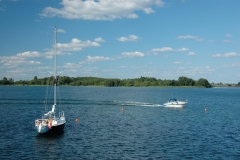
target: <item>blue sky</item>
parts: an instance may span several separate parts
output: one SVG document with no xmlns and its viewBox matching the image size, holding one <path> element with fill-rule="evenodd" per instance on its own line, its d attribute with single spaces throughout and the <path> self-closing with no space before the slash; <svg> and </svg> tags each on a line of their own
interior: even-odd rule
<svg viewBox="0 0 240 160">
<path fill-rule="evenodd" d="M 46 77 L 53 73 L 50 67 L 52 62 L 53 39 L 54 27 L 56 25 L 58 29 L 58 71 L 60 76 L 80 77 L 85 76 L 89 76 L 107 78 L 138 78 L 142 76 L 150 77 L 154 77 L 158 79 L 173 79 L 177 80 L 181 75 L 196 80 L 200 78 L 205 78 L 211 83 L 236 83 L 240 82 L 240 0 L 234 0 L 130 0 L 61 0 L 0 0 L 0 77 L 12 78 L 15 80 L 29 80 L 36 76 L 40 78 Z"/>
</svg>

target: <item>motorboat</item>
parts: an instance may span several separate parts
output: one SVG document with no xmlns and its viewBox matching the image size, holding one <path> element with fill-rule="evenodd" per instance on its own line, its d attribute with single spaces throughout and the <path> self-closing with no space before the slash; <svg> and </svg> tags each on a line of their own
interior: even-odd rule
<svg viewBox="0 0 240 160">
<path fill-rule="evenodd" d="M 185 106 L 188 102 L 186 101 L 180 101 L 175 98 L 171 98 L 171 99 L 162 105 L 165 107 L 170 107 L 181 108 Z"/>
</svg>

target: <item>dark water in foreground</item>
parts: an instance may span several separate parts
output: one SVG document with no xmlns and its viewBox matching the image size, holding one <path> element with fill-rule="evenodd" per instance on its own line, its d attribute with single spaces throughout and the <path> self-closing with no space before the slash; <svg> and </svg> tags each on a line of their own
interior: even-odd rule
<svg viewBox="0 0 240 160">
<path fill-rule="evenodd" d="M 0 87 L 0 111 L 1 117 L 0 126 L 0 159 L 240 159 L 240 88 L 223 88 L 201 89 L 192 88 L 188 89 L 182 88 L 119 88 L 97 87 L 61 87 L 61 107 L 65 112 L 67 122 L 65 132 L 56 136 L 42 136 L 38 135 L 34 128 L 34 120 L 42 115 L 44 107 L 43 102 L 45 98 L 46 87 Z M 182 109 L 171 109 L 162 107 L 162 104 L 173 96 L 183 100 L 187 99 L 190 102 Z M 80 119 L 78 123 L 74 122 L 76 118 Z M 208 112 L 204 112 L 204 108 L 208 108 Z"/>
</svg>

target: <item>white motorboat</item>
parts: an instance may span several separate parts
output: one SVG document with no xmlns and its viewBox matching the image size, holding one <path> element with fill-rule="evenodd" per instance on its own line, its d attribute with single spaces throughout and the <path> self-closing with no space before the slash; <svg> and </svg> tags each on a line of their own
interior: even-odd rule
<svg viewBox="0 0 240 160">
<path fill-rule="evenodd" d="M 175 98 L 171 98 L 171 99 L 162 105 L 165 107 L 171 107 L 180 108 L 184 107 L 185 104 L 187 104 L 187 101 L 180 101 Z"/>
<path fill-rule="evenodd" d="M 55 42 L 54 40 L 55 46 L 55 57 L 54 62 L 55 60 L 54 67 L 54 103 L 52 106 L 52 110 L 47 112 L 46 114 L 43 114 L 42 118 L 38 119 L 35 120 L 35 127 L 38 133 L 44 134 L 51 133 L 57 133 L 62 132 L 64 131 L 64 127 L 66 122 L 64 112 L 60 110 L 58 115 L 55 115 L 55 110 L 57 106 L 57 102 L 56 95 L 58 79 L 56 66 L 56 56 L 57 44 L 56 40 L 57 34 L 56 36 L 57 32 L 56 26 L 54 30 L 54 34 Z"/>
</svg>

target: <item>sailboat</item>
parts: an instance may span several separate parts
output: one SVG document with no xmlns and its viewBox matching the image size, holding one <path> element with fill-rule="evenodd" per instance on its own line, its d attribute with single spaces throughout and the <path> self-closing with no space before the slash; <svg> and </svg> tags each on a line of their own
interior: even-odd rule
<svg viewBox="0 0 240 160">
<path fill-rule="evenodd" d="M 42 118 L 38 119 L 35 120 L 35 127 L 38 133 L 41 134 L 55 133 L 59 133 L 64 131 L 64 127 L 66 122 L 64 112 L 62 111 L 60 111 L 58 115 L 56 114 L 57 100 L 56 96 L 58 79 L 57 72 L 56 56 L 57 48 L 57 30 L 55 25 L 54 32 L 54 49 L 55 53 L 54 62 L 54 103 L 52 106 L 52 110 L 48 111 L 47 113 L 43 114 Z"/>
</svg>

